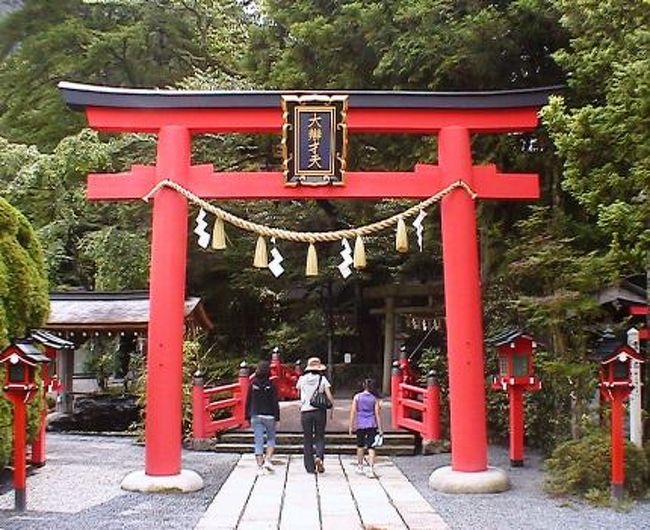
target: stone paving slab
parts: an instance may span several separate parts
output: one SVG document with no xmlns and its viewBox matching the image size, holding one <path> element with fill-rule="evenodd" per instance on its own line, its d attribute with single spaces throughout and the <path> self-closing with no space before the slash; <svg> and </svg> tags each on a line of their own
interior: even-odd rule
<svg viewBox="0 0 650 530">
<path fill-rule="evenodd" d="M 274 456 L 274 473 L 258 475 L 253 455 L 243 455 L 226 482 L 211 503 L 195 530 L 423 530 L 445 530 L 449 528 L 445 522 L 389 458 L 379 458 L 376 467 L 378 478 L 374 479 L 356 473 L 356 461 L 353 456 L 339 455 L 327 456 L 325 460 L 325 474 L 313 475 L 305 472 L 301 455 Z"/>
</svg>

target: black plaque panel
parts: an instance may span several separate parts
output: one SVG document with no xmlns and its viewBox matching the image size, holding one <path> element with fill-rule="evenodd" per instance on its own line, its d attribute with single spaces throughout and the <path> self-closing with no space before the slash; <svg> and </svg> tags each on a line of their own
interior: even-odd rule
<svg viewBox="0 0 650 530">
<path fill-rule="evenodd" d="M 283 119 L 282 144 L 284 161 L 283 168 L 287 185 L 318 185 L 343 184 L 346 167 L 347 133 L 346 117 L 348 96 L 340 95 L 327 96 L 321 95 L 293 96 L 293 95 L 282 96 Z"/>
</svg>

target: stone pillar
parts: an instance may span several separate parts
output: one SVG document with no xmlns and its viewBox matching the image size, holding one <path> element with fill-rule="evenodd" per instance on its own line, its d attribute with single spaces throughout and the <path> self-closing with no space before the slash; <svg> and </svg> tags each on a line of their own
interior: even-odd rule
<svg viewBox="0 0 650 530">
<path fill-rule="evenodd" d="M 385 299 L 384 349 L 382 379 L 382 391 L 384 395 L 389 395 L 391 388 L 391 372 L 393 360 L 393 354 L 395 334 L 395 301 L 393 296 L 387 296 Z"/>
</svg>

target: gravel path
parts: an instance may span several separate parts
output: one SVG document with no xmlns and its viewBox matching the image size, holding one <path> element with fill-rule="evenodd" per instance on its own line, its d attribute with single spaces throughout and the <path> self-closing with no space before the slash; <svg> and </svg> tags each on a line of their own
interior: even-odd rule
<svg viewBox="0 0 650 530">
<path fill-rule="evenodd" d="M 133 443 L 131 438 L 111 437 L 74 436 L 49 433 L 48 438 L 48 461 L 45 467 L 30 472 L 27 482 L 27 512 L 21 515 L 12 511 L 14 504 L 14 492 L 6 486 L 0 490 L 0 530 L 37 530 L 54 529 L 61 530 L 184 529 L 193 528 L 199 520 L 236 463 L 238 455 L 192 452 L 183 452 L 183 467 L 197 472 L 203 477 L 206 487 L 200 491 L 188 494 L 144 494 L 122 491 L 119 486 L 123 477 L 129 472 L 143 467 L 144 447 Z"/>
<path fill-rule="evenodd" d="M 28 511 L 23 514 L 13 513 L 14 497 L 9 485 L 0 485 L 0 530 L 41 530 L 54 528 L 58 530 L 193 529 L 238 461 L 239 455 L 202 452 L 183 452 L 183 467 L 197 471 L 204 479 L 206 486 L 203 490 L 189 494 L 144 494 L 121 491 L 119 484 L 128 472 L 143 468 L 144 449 L 129 438 L 48 434 L 48 461 L 45 467 L 32 471 L 28 477 L 27 503 Z M 392 458 L 397 465 L 452 529 L 492 530 L 511 529 L 610 530 L 614 528 L 639 530 L 650 529 L 650 501 L 633 504 L 629 511 L 619 512 L 606 508 L 595 508 L 574 500 L 549 498 L 543 491 L 543 476 L 539 456 L 527 452 L 525 468 L 509 469 L 507 449 L 491 448 L 490 464 L 508 470 L 513 486 L 508 492 L 491 495 L 452 495 L 435 492 L 428 487 L 429 476 L 435 468 L 449 463 L 449 454 Z"/>
<path fill-rule="evenodd" d="M 544 475 L 541 470 L 541 459 L 538 455 L 527 452 L 524 468 L 510 468 L 507 449 L 491 447 L 489 459 L 490 464 L 508 471 L 513 486 L 509 491 L 498 494 L 451 495 L 434 491 L 428 487 L 428 479 L 434 469 L 450 463 L 450 454 L 409 457 L 397 457 L 392 459 L 423 496 L 445 520 L 452 529 L 492 530 L 505 529 L 548 530 L 552 529 L 573 530 L 627 529 L 632 530 L 650 529 L 650 502 L 646 501 L 634 504 L 629 511 L 617 511 L 607 508 L 596 508 L 574 500 L 549 497 L 543 490 Z"/>
</svg>

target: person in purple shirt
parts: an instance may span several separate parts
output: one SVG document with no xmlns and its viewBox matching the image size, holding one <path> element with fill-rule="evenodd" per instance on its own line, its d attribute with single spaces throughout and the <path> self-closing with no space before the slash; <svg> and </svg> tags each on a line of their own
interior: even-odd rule
<svg viewBox="0 0 650 530">
<path fill-rule="evenodd" d="M 353 397 L 350 413 L 349 434 L 356 430 L 357 444 L 357 473 L 364 474 L 363 463 L 365 450 L 368 449 L 368 459 L 369 467 L 365 474 L 370 478 L 377 478 L 374 468 L 377 442 L 377 434 L 382 435 L 381 413 L 381 403 L 375 388 L 375 383 L 373 379 L 365 379 L 363 383 L 363 390 Z"/>
</svg>

